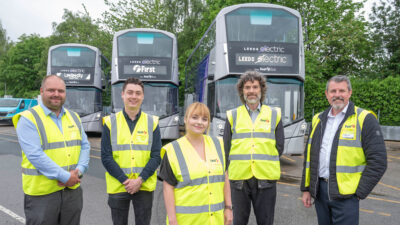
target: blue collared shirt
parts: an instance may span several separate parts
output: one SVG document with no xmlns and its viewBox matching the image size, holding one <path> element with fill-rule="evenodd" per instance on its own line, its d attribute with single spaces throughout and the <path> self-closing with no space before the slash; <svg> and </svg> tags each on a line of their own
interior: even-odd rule
<svg viewBox="0 0 400 225">
<path fill-rule="evenodd" d="M 42 149 L 41 144 L 40 137 L 36 127 L 31 121 L 24 117 L 20 117 L 16 130 L 20 145 L 22 150 L 31 164 L 45 176 L 50 179 L 55 179 L 65 183 L 69 180 L 70 176 L 70 172 L 63 169 L 59 166 L 51 159 L 46 155 Z M 76 168 L 82 173 L 87 172 L 90 156 L 90 144 L 87 138 L 86 134 L 82 127 L 82 135 L 81 150 L 78 163 Z M 45 115 L 50 117 L 60 130 L 62 133 L 62 123 L 61 118 L 66 113 L 63 106 L 58 118 L 55 113 L 50 110 L 42 104 L 40 104 L 44 111 Z"/>
<path fill-rule="evenodd" d="M 246 103 L 245 105 L 248 111 L 253 123 L 254 123 L 254 122 L 258 116 L 260 112 L 261 108 L 261 104 L 258 105 L 256 109 L 255 111 L 254 109 L 254 111 L 250 109 L 250 108 Z"/>
</svg>

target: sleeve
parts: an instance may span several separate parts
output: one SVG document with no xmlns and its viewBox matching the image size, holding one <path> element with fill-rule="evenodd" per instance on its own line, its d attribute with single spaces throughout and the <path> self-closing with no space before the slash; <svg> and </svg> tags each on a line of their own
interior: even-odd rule
<svg viewBox="0 0 400 225">
<path fill-rule="evenodd" d="M 230 123 L 228 119 L 226 119 L 225 124 L 224 132 L 223 137 L 224 146 L 225 154 L 226 170 L 228 170 L 229 164 L 229 157 L 231 146 L 232 134 L 231 127 Z"/>
<path fill-rule="evenodd" d="M 308 158 L 307 153 L 308 143 L 309 141 L 312 129 L 312 125 L 309 130 L 309 134 L 306 142 L 303 156 L 304 159 L 303 163 L 302 176 L 300 185 L 300 189 L 302 192 L 309 191 L 309 187 L 305 187 L 305 178 L 306 168 L 307 156 Z"/>
<path fill-rule="evenodd" d="M 277 151 L 278 149 L 279 156 L 281 156 L 284 150 L 284 144 L 285 140 L 284 135 L 284 128 L 282 122 L 282 120 L 280 120 L 275 131 L 276 145 Z"/>
<path fill-rule="evenodd" d="M 63 169 L 47 156 L 44 152 L 41 146 L 40 136 L 39 135 L 36 126 L 30 121 L 24 117 L 21 117 L 17 125 L 16 131 L 21 148 L 24 153 L 31 164 L 41 173 L 49 179 L 55 179 L 65 183 L 69 180 L 70 176 L 69 172 Z"/>
<path fill-rule="evenodd" d="M 172 186 L 176 186 L 178 183 L 178 182 L 173 172 L 169 162 L 167 154 L 166 153 L 161 163 L 159 176 L 158 177 L 160 180 L 165 181 Z"/>
<path fill-rule="evenodd" d="M 153 175 L 157 168 L 160 164 L 161 161 L 160 152 L 162 146 L 161 141 L 161 137 L 159 125 L 158 124 L 156 128 L 153 132 L 153 138 L 150 156 L 150 160 L 147 163 L 140 175 L 145 182 L 149 177 Z"/>
<path fill-rule="evenodd" d="M 358 187 L 356 191 L 356 195 L 361 199 L 365 199 L 373 189 L 379 181 L 385 172 L 387 167 L 387 156 L 386 149 L 380 126 L 374 115 L 368 114 L 365 119 L 363 125 L 362 134 L 361 132 L 362 146 L 366 160 L 366 166 L 362 174 Z"/>
<path fill-rule="evenodd" d="M 82 138 L 81 149 L 78 163 L 77 168 L 81 173 L 85 173 L 87 170 L 89 166 L 90 154 L 90 144 L 88 140 L 87 136 L 83 128 L 82 124 L 81 123 L 81 132 Z"/>
<path fill-rule="evenodd" d="M 128 179 L 128 178 L 119 166 L 115 161 L 112 154 L 112 148 L 111 146 L 110 131 L 109 129 L 104 123 L 103 128 L 101 140 L 101 160 L 103 164 L 103 165 L 108 173 L 122 183 L 126 180 Z"/>
</svg>

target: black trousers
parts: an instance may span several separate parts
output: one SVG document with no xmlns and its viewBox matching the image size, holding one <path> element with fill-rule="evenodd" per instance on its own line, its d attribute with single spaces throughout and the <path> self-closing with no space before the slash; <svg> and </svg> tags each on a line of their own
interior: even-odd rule
<svg viewBox="0 0 400 225">
<path fill-rule="evenodd" d="M 250 179 L 242 181 L 230 181 L 231 185 L 231 192 L 233 208 L 233 225 L 248 225 L 249 215 L 250 217 L 251 203 L 253 206 L 256 219 L 258 225 L 272 225 L 274 220 L 274 215 L 276 199 L 276 183 L 271 183 L 267 181 L 258 180 L 254 177 Z"/>
<path fill-rule="evenodd" d="M 24 208 L 26 219 L 26 225 L 80 225 L 80 218 L 83 205 L 82 189 L 79 187 L 76 189 L 72 189 L 66 188 L 63 190 L 52 193 L 47 195 L 38 196 L 24 195 Z"/>
<path fill-rule="evenodd" d="M 319 181 L 319 190 L 317 195 L 317 199 L 315 199 L 315 206 L 319 225 L 359 225 L 359 201 L 356 196 L 348 199 L 336 200 L 329 200 L 328 195 L 328 183 L 321 178 Z"/>
<path fill-rule="evenodd" d="M 140 191 L 132 195 L 126 192 L 114 194 L 109 194 L 108 203 L 111 209 L 112 220 L 114 225 L 127 225 L 128 221 L 130 202 L 132 201 L 135 217 L 135 225 L 150 225 L 152 205 L 154 192 Z"/>
</svg>

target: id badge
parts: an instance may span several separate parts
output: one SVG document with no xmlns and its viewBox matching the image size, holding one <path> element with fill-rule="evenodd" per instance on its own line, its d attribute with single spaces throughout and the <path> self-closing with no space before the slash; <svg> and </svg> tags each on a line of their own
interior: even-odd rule
<svg viewBox="0 0 400 225">
<path fill-rule="evenodd" d="M 342 136 L 343 139 L 354 139 L 354 133 L 343 133 Z"/>
</svg>

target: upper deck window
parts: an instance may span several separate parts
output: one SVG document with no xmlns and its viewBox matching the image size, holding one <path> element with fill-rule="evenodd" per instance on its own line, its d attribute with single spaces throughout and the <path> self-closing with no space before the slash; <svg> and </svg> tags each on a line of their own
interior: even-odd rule
<svg viewBox="0 0 400 225">
<path fill-rule="evenodd" d="M 173 42 L 171 38 L 161 33 L 143 32 L 128 32 L 118 37 L 118 56 L 143 57 L 163 57 L 172 58 L 172 48 Z"/>
<path fill-rule="evenodd" d="M 282 9 L 264 8 L 241 8 L 228 13 L 226 17 L 227 35 L 228 41 L 264 42 L 275 43 L 292 43 L 297 44 L 299 40 L 299 33 L 298 18 L 294 15 Z"/>
<path fill-rule="evenodd" d="M 88 48 L 84 47 L 59 47 L 51 51 L 51 66 L 66 67 L 95 67 L 96 52 Z"/>
</svg>

